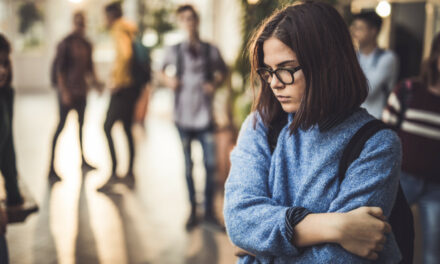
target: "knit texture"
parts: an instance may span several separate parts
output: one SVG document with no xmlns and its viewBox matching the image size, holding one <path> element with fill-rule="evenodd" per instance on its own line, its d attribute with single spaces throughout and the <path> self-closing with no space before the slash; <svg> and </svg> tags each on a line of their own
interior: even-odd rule
<svg viewBox="0 0 440 264">
<path fill-rule="evenodd" d="M 401 145 L 398 137 L 392 130 L 381 130 L 367 141 L 359 158 L 352 163 L 348 169 L 344 181 L 340 184 L 337 174 L 338 164 L 346 145 L 361 126 L 374 118 L 361 108 L 340 124 L 325 132 L 321 132 L 317 126 L 305 131 L 300 129 L 291 135 L 288 127 L 294 116 L 289 115 L 287 124 L 280 133 L 276 149 L 272 156 L 267 141 L 267 129 L 257 114 L 251 114 L 242 125 L 236 148 L 231 153 L 231 170 L 225 186 L 224 216 L 228 235 L 234 244 L 256 255 L 256 257 L 247 256 L 239 259 L 237 263 L 373 263 L 348 252 L 337 244 L 325 244 L 299 249 L 290 244 L 285 222 L 286 210 L 297 205 L 303 207 L 314 213 L 333 212 L 346 212 L 362 206 L 378 206 L 382 208 L 385 215 L 389 217 L 397 192 L 401 159 Z M 398 247 L 393 235 L 389 233 L 384 249 L 375 263 L 397 263 L 401 257 Z M 254 117 L 257 122 L 254 128 Z"/>
</svg>

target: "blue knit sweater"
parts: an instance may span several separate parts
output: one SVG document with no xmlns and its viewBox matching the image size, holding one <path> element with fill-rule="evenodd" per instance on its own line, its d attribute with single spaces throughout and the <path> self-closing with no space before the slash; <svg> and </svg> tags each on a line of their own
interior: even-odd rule
<svg viewBox="0 0 440 264">
<path fill-rule="evenodd" d="M 286 210 L 294 205 L 304 207 L 314 213 L 333 212 L 346 212 L 362 206 L 378 206 L 382 208 L 385 215 L 389 217 L 397 192 L 401 159 L 401 147 L 399 139 L 392 130 L 379 131 L 367 141 L 359 158 L 352 163 L 348 169 L 344 181 L 340 185 L 337 175 L 338 164 L 345 146 L 361 126 L 374 118 L 362 109 L 353 114 L 340 124 L 325 132 L 321 132 L 317 126 L 306 131 L 299 129 L 297 133 L 291 135 L 288 127 L 294 116 L 289 115 L 289 122 L 280 133 L 276 149 L 272 156 L 267 141 L 267 129 L 257 114 L 251 114 L 242 126 L 236 147 L 231 154 L 231 169 L 225 188 L 224 216 L 228 235 L 234 244 L 256 255 L 256 257 L 246 256 L 239 259 L 238 263 L 366 263 L 372 262 L 354 255 L 343 249 L 340 245 L 328 243 L 304 248 L 297 248 L 290 243 L 286 235 L 285 218 Z M 393 235 L 389 233 L 384 249 L 375 263 L 397 263 L 401 257 L 398 247 Z M 252 121 L 257 115 L 257 123 L 255 129 Z"/>
</svg>

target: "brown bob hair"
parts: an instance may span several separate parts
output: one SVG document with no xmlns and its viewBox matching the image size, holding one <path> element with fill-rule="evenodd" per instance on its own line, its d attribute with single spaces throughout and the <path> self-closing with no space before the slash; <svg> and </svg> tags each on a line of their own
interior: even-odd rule
<svg viewBox="0 0 440 264">
<path fill-rule="evenodd" d="M 359 65 L 349 32 L 346 24 L 338 12 L 331 6 L 322 2 L 306 1 L 298 4 L 294 4 L 277 11 L 265 20 L 254 34 L 249 44 L 252 85 L 256 80 L 260 80 L 261 88 L 254 99 L 253 110 L 258 112 L 264 124 L 269 127 L 285 113 L 272 91 L 269 85 L 257 76 L 256 69 L 264 66 L 263 43 L 273 36 L 281 41 L 296 53 L 299 64 L 302 68 L 306 83 L 304 95 L 290 127 L 292 133 L 299 128 L 306 130 L 317 124 L 321 131 L 328 130 L 358 109 L 367 96 L 368 92 L 368 83 Z"/>
<path fill-rule="evenodd" d="M 434 38 L 432 42 L 431 51 L 428 59 L 422 64 L 421 75 L 421 80 L 426 86 L 435 85 L 436 85 L 440 78 L 440 75 L 438 67 L 438 60 L 440 56 L 440 33 L 439 32 Z"/>
</svg>

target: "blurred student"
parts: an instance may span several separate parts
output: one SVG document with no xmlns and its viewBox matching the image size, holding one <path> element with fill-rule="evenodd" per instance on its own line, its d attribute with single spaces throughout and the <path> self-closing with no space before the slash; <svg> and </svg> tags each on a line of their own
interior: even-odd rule
<svg viewBox="0 0 440 264">
<path fill-rule="evenodd" d="M 429 58 L 423 65 L 420 77 L 404 80 L 398 84 L 388 98 L 388 103 L 383 115 L 383 120 L 397 128 L 402 142 L 403 154 L 401 184 L 409 204 L 418 204 L 423 237 L 423 263 L 428 264 L 440 263 L 440 142 L 440 37 L 438 33 L 433 41 Z"/>
<path fill-rule="evenodd" d="M 68 113 L 72 110 L 76 111 L 78 115 L 79 131 L 79 139 L 82 161 L 82 168 L 88 170 L 97 169 L 88 163 L 84 155 L 83 140 L 83 133 L 84 117 L 90 80 L 101 90 L 102 84 L 97 81 L 92 58 L 92 46 L 85 36 L 85 16 L 83 12 L 76 12 L 73 16 L 73 32 L 68 35 L 59 43 L 52 70 L 52 81 L 56 88 L 58 93 L 59 113 L 59 122 L 53 138 L 51 159 L 50 164 L 49 180 L 52 182 L 60 181 L 61 179 L 54 167 L 56 144 L 60 134 L 65 125 Z"/>
<path fill-rule="evenodd" d="M 32 200 L 24 198 L 19 190 L 18 175 L 16 164 L 16 160 L 13 137 L 13 112 L 14 92 L 11 86 L 12 78 L 12 67 L 10 58 L 11 48 L 10 44 L 4 35 L 0 34 L 0 171 L 4 178 L 6 193 L 6 203 L 8 215 L 24 219 L 31 213 L 38 211 L 38 207 Z"/>
<path fill-rule="evenodd" d="M 110 178 L 97 190 L 105 191 L 112 187 L 112 185 L 120 180 L 116 173 L 117 163 L 115 149 L 111 133 L 112 129 L 116 121 L 121 121 L 128 142 L 129 152 L 129 159 L 128 170 L 124 178 L 126 185 L 131 188 L 134 187 L 135 179 L 133 168 L 135 151 L 133 137 L 131 129 L 136 107 L 139 97 L 143 98 L 146 92 L 144 82 L 146 80 L 138 81 L 139 77 L 145 77 L 148 83 L 150 76 L 142 76 L 142 72 L 138 73 L 139 69 L 136 60 L 134 48 L 136 45 L 135 39 L 138 31 L 136 26 L 124 18 L 120 2 L 109 3 L 105 8 L 105 12 L 108 26 L 115 45 L 116 53 L 111 82 L 111 97 L 104 126 L 104 130 L 106 135 L 110 152 L 112 165 Z"/>
<path fill-rule="evenodd" d="M 387 97 L 393 88 L 396 82 L 398 74 L 398 62 L 397 58 L 393 52 L 379 48 L 377 42 L 377 38 L 381 29 L 382 21 L 381 17 L 371 10 L 370 12 L 365 12 L 355 15 L 351 28 L 353 38 L 357 43 L 359 49 L 357 53 L 358 59 L 362 69 L 369 83 L 369 93 L 362 107 L 366 108 L 370 114 L 379 119 L 385 106 Z"/>
<path fill-rule="evenodd" d="M 217 47 L 201 40 L 199 36 L 199 16 L 192 5 L 182 5 L 177 10 L 178 23 L 185 32 L 187 37 L 183 42 L 168 48 L 162 67 L 161 77 L 165 84 L 175 92 L 174 119 L 182 142 L 185 161 L 185 172 L 191 207 L 191 213 L 185 227 L 189 230 L 198 224 L 194 183 L 192 174 L 193 164 L 191 157 L 191 140 L 199 140 L 203 149 L 204 163 L 206 171 L 205 202 L 205 221 L 219 226 L 213 207 L 214 200 L 216 161 L 215 153 L 214 122 L 212 112 L 214 90 L 223 82 L 227 73 L 227 68 Z"/>
</svg>

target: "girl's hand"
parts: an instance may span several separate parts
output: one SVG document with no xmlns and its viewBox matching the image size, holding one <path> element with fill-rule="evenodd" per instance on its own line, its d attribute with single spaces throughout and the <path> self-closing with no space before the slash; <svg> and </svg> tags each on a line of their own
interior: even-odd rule
<svg viewBox="0 0 440 264">
<path fill-rule="evenodd" d="M 339 243 L 344 249 L 358 256 L 372 260 L 376 260 L 378 257 L 378 253 L 383 250 L 386 239 L 385 234 L 391 232 L 391 227 L 385 220 L 382 209 L 378 207 L 360 207 L 349 212 L 341 214 L 337 229 L 339 233 L 338 238 L 335 242 Z"/>
</svg>

